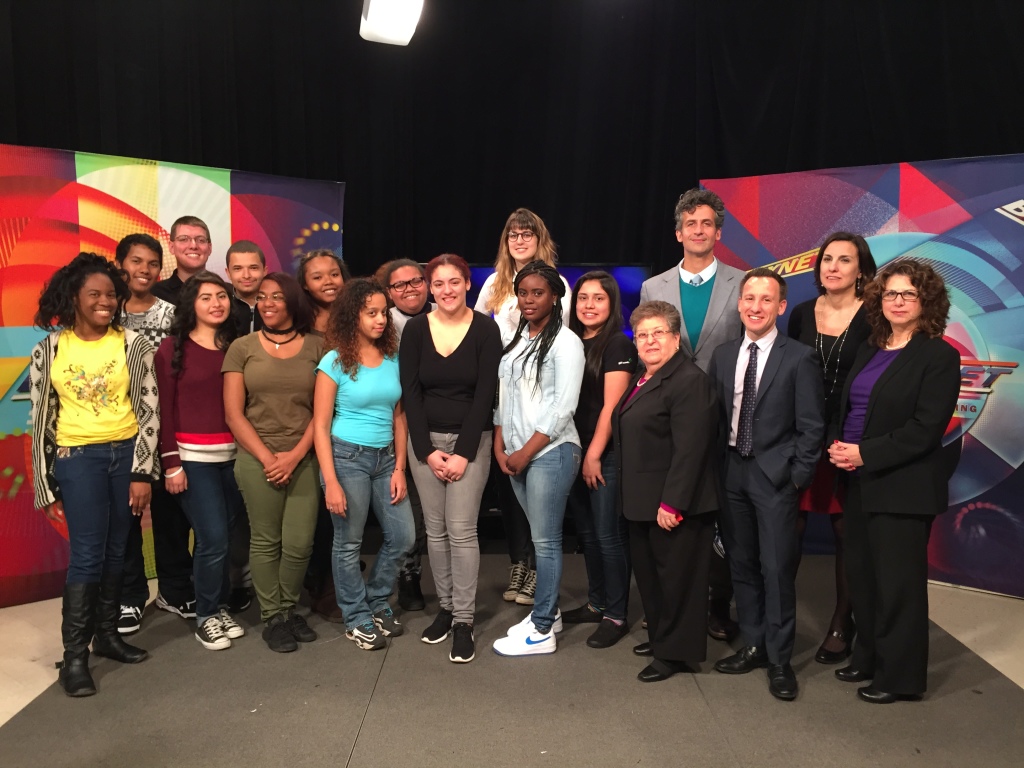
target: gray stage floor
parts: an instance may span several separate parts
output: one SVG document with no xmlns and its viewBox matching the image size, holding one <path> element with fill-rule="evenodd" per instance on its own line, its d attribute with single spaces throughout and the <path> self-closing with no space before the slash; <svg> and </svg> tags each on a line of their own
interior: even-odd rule
<svg viewBox="0 0 1024 768">
<path fill-rule="evenodd" d="M 101 693 L 89 699 L 69 700 L 55 684 L 0 729 L 0 766 L 308 766 L 677 766 L 1021 766 L 1024 753 L 1024 691 L 933 624 L 929 694 L 922 703 L 873 706 L 856 700 L 856 686 L 842 684 L 812 658 L 830 611 L 831 559 L 806 557 L 800 576 L 796 670 L 802 687 L 797 702 L 782 703 L 770 697 L 763 673 L 732 677 L 712 672 L 711 663 L 731 650 L 709 639 L 709 659 L 697 673 L 646 686 L 634 678 L 644 663 L 629 652 L 642 638 L 639 600 L 630 607 L 635 631 L 614 648 L 598 651 L 584 645 L 591 627 L 566 627 L 555 655 L 520 659 L 497 657 L 489 644 L 528 611 L 500 601 L 508 559 L 501 555 L 484 555 L 480 582 L 476 661 L 462 666 L 447 661 L 448 645 L 430 646 L 418 641 L 435 610 L 405 615 L 407 633 L 379 652 L 361 651 L 343 637 L 343 628 L 311 619 L 321 639 L 291 654 L 272 654 L 260 639 L 255 605 L 242 619 L 252 632 L 224 653 L 202 650 L 184 621 L 162 612 L 150 612 L 136 642 L 151 651 L 152 659 L 134 668 L 95 658 L 92 666 Z M 576 606 L 586 596 L 582 556 L 566 555 L 562 607 Z"/>
</svg>

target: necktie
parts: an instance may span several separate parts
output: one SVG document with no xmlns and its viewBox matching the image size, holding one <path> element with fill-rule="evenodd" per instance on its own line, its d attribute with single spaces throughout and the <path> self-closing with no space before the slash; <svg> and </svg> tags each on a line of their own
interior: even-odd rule
<svg viewBox="0 0 1024 768">
<path fill-rule="evenodd" d="M 744 385 L 737 433 L 736 448 L 742 456 L 751 456 L 753 448 L 753 419 L 757 390 L 757 357 L 758 347 L 753 341 L 749 346 L 749 360 L 744 377 Z"/>
<path fill-rule="evenodd" d="M 693 277 L 689 283 L 693 286 L 700 286 L 704 281 L 702 277 L 698 274 Z"/>
</svg>

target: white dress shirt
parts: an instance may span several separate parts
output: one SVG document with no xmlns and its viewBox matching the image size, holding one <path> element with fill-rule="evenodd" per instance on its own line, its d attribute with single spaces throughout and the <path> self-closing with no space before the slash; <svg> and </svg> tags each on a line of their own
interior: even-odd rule
<svg viewBox="0 0 1024 768">
<path fill-rule="evenodd" d="M 729 438 L 729 447 L 735 447 L 737 438 L 740 414 L 744 390 L 744 382 L 750 354 L 748 347 L 753 340 L 745 332 L 740 347 L 734 379 L 734 391 Z M 774 327 L 765 336 L 755 342 L 758 350 L 756 375 L 758 387 L 769 355 L 773 345 L 778 335 L 778 328 Z"/>
<path fill-rule="evenodd" d="M 703 270 L 698 273 L 693 273 L 685 270 L 680 261 L 679 268 L 680 279 L 685 283 L 691 284 L 694 277 L 699 275 L 701 279 L 702 284 L 707 282 L 713 278 L 717 271 L 718 262 L 717 258 L 713 258 L 711 264 Z"/>
</svg>

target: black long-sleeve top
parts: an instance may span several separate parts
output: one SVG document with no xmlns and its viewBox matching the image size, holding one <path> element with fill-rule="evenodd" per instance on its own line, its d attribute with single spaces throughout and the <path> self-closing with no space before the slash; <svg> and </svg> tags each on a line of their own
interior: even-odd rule
<svg viewBox="0 0 1024 768">
<path fill-rule="evenodd" d="M 408 320 L 401 338 L 399 362 L 404 404 L 414 453 L 421 462 L 435 449 L 430 440 L 430 432 L 458 433 L 454 453 L 471 461 L 475 458 L 483 430 L 491 428 L 492 412 L 497 382 L 497 374 L 502 348 L 498 326 L 493 320 L 475 311 L 470 326 L 460 345 L 447 357 L 440 355 L 434 347 L 427 315 L 416 316 Z"/>
</svg>

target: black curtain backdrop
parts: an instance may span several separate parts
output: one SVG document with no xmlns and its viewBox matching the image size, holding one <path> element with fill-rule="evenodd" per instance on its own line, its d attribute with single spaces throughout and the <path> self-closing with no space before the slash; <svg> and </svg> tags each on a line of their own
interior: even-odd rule
<svg viewBox="0 0 1024 768">
<path fill-rule="evenodd" d="M 479 263 L 493 261 L 502 224 L 512 208 L 526 205 L 546 219 L 566 262 L 645 262 L 660 270 L 679 258 L 670 213 L 678 195 L 701 179 L 853 165 L 1024 152 L 1020 102 L 1024 87 L 1024 2 L 1015 0 L 968 4 L 940 0 L 862 0 L 832 2 L 645 0 L 427 0 L 417 33 L 407 48 L 370 44 L 357 37 L 361 0 L 0 0 L 0 142 L 79 150 L 346 182 L 345 257 L 359 273 L 398 255 L 424 260 L 447 250 Z"/>
</svg>

